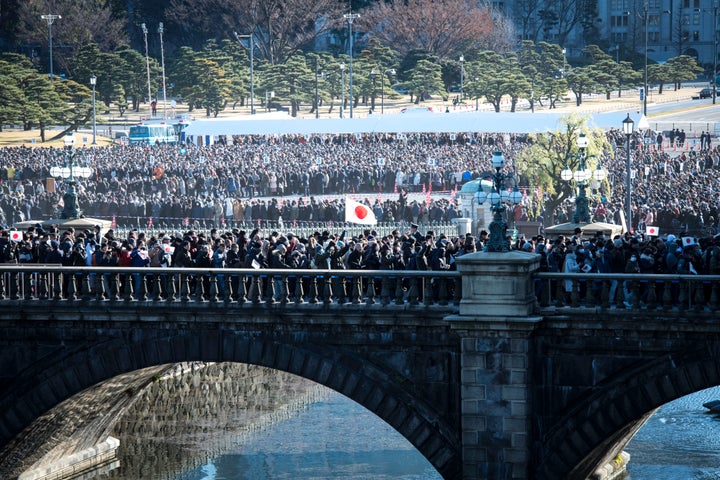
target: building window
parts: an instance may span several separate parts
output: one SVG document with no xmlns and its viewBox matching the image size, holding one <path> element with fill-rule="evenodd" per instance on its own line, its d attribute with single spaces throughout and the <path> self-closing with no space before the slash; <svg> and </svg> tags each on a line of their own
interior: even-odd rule
<svg viewBox="0 0 720 480">
<path fill-rule="evenodd" d="M 610 20 L 611 26 L 612 27 L 627 27 L 628 23 L 628 17 L 627 15 L 623 15 L 621 16 L 611 16 Z"/>
<path fill-rule="evenodd" d="M 627 40 L 627 33 L 623 32 L 614 32 L 611 34 L 612 40 L 612 42 L 616 44 L 620 44 L 626 42 Z"/>
<path fill-rule="evenodd" d="M 696 30 L 692 32 L 692 40 L 695 42 L 699 41 L 700 33 L 700 32 Z"/>
<path fill-rule="evenodd" d="M 660 15 L 658 14 L 649 14 L 648 17 L 648 25 L 653 26 L 658 26 L 660 22 Z"/>
<path fill-rule="evenodd" d="M 651 43 L 659 43 L 660 41 L 660 33 L 658 32 L 648 32 L 648 41 Z"/>
</svg>

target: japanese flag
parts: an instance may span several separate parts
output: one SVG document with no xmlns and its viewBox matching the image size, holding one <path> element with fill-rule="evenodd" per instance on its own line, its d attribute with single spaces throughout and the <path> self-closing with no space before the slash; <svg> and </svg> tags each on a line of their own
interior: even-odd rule
<svg viewBox="0 0 720 480">
<path fill-rule="evenodd" d="M 646 234 L 650 236 L 658 236 L 659 234 L 659 228 L 655 226 L 646 226 Z"/>
<path fill-rule="evenodd" d="M 695 241 L 694 237 L 683 237 L 682 239 L 682 243 L 684 247 L 691 246 L 695 245 Z"/>
<path fill-rule="evenodd" d="M 376 225 L 377 221 L 373 212 L 370 208 L 347 197 L 346 196 L 345 201 L 346 208 L 345 211 L 345 221 L 349 223 L 363 224 L 366 225 Z"/>
<path fill-rule="evenodd" d="M 21 231 L 13 230 L 9 232 L 10 240 L 14 242 L 21 242 L 23 239 L 23 235 Z"/>
</svg>

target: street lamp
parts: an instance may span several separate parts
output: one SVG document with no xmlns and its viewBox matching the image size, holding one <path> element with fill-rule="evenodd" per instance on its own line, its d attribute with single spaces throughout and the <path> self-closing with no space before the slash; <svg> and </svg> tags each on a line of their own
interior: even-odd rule
<svg viewBox="0 0 720 480">
<path fill-rule="evenodd" d="M 358 14 L 349 13 L 342 16 L 348 22 L 349 30 L 349 86 L 350 108 L 350 118 L 353 118 L 353 39 L 352 24 L 355 19 L 361 16 Z"/>
<path fill-rule="evenodd" d="M 163 118 L 167 118 L 167 113 L 166 108 L 167 104 L 166 95 L 166 79 L 165 75 L 164 52 L 163 33 L 164 31 L 163 22 L 159 22 L 158 32 L 160 37 L 161 55 L 162 78 L 163 90 Z"/>
<path fill-rule="evenodd" d="M 463 100 L 463 94 L 464 72 L 464 56 L 460 55 L 459 59 L 460 65 L 460 102 L 464 101 Z"/>
<path fill-rule="evenodd" d="M 623 120 L 623 131 L 626 136 L 626 205 L 627 231 L 629 232 L 631 228 L 632 224 L 631 191 L 631 164 L 630 143 L 630 139 L 634 130 L 634 122 L 630 117 L 628 112 L 626 119 Z"/>
<path fill-rule="evenodd" d="M 643 107 L 643 115 L 647 117 L 647 108 L 648 86 L 648 24 L 649 20 L 648 15 L 648 4 L 647 0 L 645 2 L 644 20 L 645 34 L 645 45 L 644 76 L 644 84 Z"/>
<path fill-rule="evenodd" d="M 90 83 L 92 87 L 92 99 L 93 121 L 93 137 L 92 144 L 95 145 L 96 143 L 96 97 L 95 93 L 97 77 L 93 74 L 90 78 Z"/>
<path fill-rule="evenodd" d="M 505 159 L 500 151 L 494 151 L 491 163 L 496 172 L 492 175 L 493 183 L 490 193 L 486 193 L 482 188 L 482 181 L 475 197 L 477 204 L 483 204 L 485 200 L 489 200 L 494 214 L 493 219 L 489 226 L 490 233 L 484 251 L 489 252 L 505 252 L 509 251 L 509 246 L 506 237 L 507 223 L 503 220 L 503 213 L 506 209 L 505 204 L 510 203 L 517 206 L 522 200 L 522 195 L 519 191 L 513 174 L 505 174 L 501 172 L 505 164 Z M 515 184 L 511 193 L 505 187 L 506 179 L 512 179 Z"/>
<path fill-rule="evenodd" d="M 319 64 L 318 57 L 315 57 L 315 68 L 315 119 L 319 118 L 319 75 L 320 77 L 319 68 Z M 324 77 L 324 72 L 323 75 Z"/>
<path fill-rule="evenodd" d="M 345 101 L 345 69 L 346 65 L 343 63 L 339 63 L 339 67 L 341 71 L 341 101 L 340 114 L 340 118 L 343 118 L 343 114 Z"/>
<path fill-rule="evenodd" d="M 713 104 L 716 104 L 717 92 L 717 83 L 718 69 L 717 60 L 718 54 L 717 49 L 718 41 L 717 22 L 718 4 L 718 0 L 713 1 L 713 34 L 714 38 L 713 47 L 713 56 L 714 60 L 713 65 L 714 65 L 712 81 L 713 88 L 712 101 Z"/>
<path fill-rule="evenodd" d="M 151 103 L 152 101 L 151 85 L 150 76 L 149 55 L 148 46 L 148 31 L 145 23 L 141 23 L 141 28 L 144 35 L 145 50 L 146 56 L 147 83 L 148 87 L 148 102 Z"/>
<path fill-rule="evenodd" d="M 249 45 L 250 75 L 250 96 L 251 114 L 255 114 L 254 101 L 254 34 L 252 33 L 245 35 L 240 35 L 236 32 L 233 33 L 240 44 L 242 39 L 249 39 Z"/>
<path fill-rule="evenodd" d="M 596 170 L 593 172 L 586 166 L 587 154 L 587 148 L 590 143 L 584 132 L 578 136 L 576 143 L 579 149 L 578 160 L 578 169 L 573 173 L 567 164 L 561 173 L 561 179 L 567 182 L 574 180 L 577 184 L 579 191 L 575 199 L 575 210 L 573 218 L 573 223 L 590 223 L 590 214 L 588 206 L 588 199 L 586 193 L 586 189 L 588 185 L 587 181 L 591 178 L 599 182 L 605 179 L 606 174 L 599 164 Z"/>
<path fill-rule="evenodd" d="M 49 67 L 50 79 L 53 83 L 53 52 L 52 29 L 52 25 L 54 21 L 62 18 L 61 15 L 51 14 L 47 14 L 45 15 L 41 15 L 40 18 L 46 21 L 49 29 Z"/>
<path fill-rule="evenodd" d="M 77 206 L 77 196 L 75 187 L 76 183 L 75 177 L 88 178 L 92 175 L 92 170 L 88 165 L 88 161 L 80 152 L 72 150 L 75 140 L 71 132 L 64 137 L 63 161 L 62 166 L 53 166 L 50 170 L 51 176 L 56 178 L 60 176 L 67 185 L 67 189 L 63 197 L 64 206 L 61 214 L 61 218 L 66 219 L 79 218 L 80 216 Z M 78 156 L 81 164 L 76 164 L 76 157 Z"/>
</svg>

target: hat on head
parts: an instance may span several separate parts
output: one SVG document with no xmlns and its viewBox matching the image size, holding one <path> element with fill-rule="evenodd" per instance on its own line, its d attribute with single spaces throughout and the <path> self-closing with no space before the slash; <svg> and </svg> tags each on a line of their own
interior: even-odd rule
<svg viewBox="0 0 720 480">
<path fill-rule="evenodd" d="M 417 224 L 413 223 L 409 226 L 412 228 L 413 228 L 417 229 L 419 226 Z"/>
<path fill-rule="evenodd" d="M 671 234 L 670 233 L 667 237 L 667 242 L 669 243 L 674 242 L 676 238 L 675 235 Z"/>
<path fill-rule="evenodd" d="M 59 242 L 56 240 L 51 240 L 50 243 L 51 246 L 56 249 L 59 248 Z"/>
</svg>

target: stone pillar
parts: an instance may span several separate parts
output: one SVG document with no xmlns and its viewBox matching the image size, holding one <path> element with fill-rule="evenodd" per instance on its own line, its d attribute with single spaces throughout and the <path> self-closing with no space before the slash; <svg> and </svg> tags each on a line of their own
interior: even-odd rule
<svg viewBox="0 0 720 480">
<path fill-rule="evenodd" d="M 461 415 L 463 480 L 483 479 L 498 480 L 533 478 L 529 468 L 532 446 L 531 399 L 529 385 L 530 378 L 531 336 L 541 318 L 533 316 L 535 299 L 532 275 L 539 266 L 539 256 L 531 253 L 514 251 L 506 253 L 481 252 L 457 258 L 457 269 L 462 273 L 463 295 L 458 314 L 446 318 L 461 337 Z"/>
<path fill-rule="evenodd" d="M 472 219 L 468 218 L 464 218 L 460 217 L 461 218 L 456 218 L 452 219 L 452 223 L 456 224 L 457 232 L 458 237 L 465 237 L 466 233 L 471 233 L 472 225 Z"/>
</svg>

